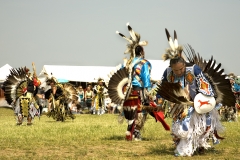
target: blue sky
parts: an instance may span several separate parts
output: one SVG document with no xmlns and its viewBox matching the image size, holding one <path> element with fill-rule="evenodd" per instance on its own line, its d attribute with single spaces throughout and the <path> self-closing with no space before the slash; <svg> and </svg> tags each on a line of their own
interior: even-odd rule
<svg viewBox="0 0 240 160">
<path fill-rule="evenodd" d="M 91 0 L 87 1 L 81 0 L 50 0 L 52 1 L 43 0 L 29 1 L 31 0 L 12 1 L 0 0 L 0 62 L 0 67 L 7 63 L 13 67 L 19 67 L 24 66 L 31 67 L 31 63 L 35 62 L 37 71 L 40 72 L 44 65 L 66 65 L 115 66 L 122 62 L 127 42 L 114 32 L 117 30 L 127 36 L 130 36 L 125 23 L 129 22 L 133 29 L 137 32 L 141 34 L 141 40 L 146 40 L 150 43 L 145 48 L 146 58 L 151 59 L 160 60 L 165 49 L 169 47 L 165 33 L 165 28 L 167 28 L 172 36 L 175 29 L 178 35 L 178 40 L 180 44 L 190 44 L 203 58 L 207 60 L 212 56 L 216 59 L 218 63 L 222 63 L 225 73 L 233 72 L 240 76 L 239 66 L 240 52 L 239 46 L 240 46 L 240 0 L 203 0 L 199 1 L 185 0 L 178 1 L 170 0 L 131 1 L 123 0 L 119 1 L 107 0 Z"/>
</svg>

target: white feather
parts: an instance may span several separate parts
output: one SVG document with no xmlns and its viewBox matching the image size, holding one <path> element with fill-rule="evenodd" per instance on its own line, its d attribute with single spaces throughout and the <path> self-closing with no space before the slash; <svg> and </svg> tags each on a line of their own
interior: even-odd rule
<svg viewBox="0 0 240 160">
<path fill-rule="evenodd" d="M 139 42 L 140 47 L 141 46 L 145 46 L 148 45 L 148 41 L 143 41 Z"/>
<path fill-rule="evenodd" d="M 130 44 L 133 44 L 133 41 L 125 37 L 122 38 L 126 39 Z"/>
<path fill-rule="evenodd" d="M 123 86 L 127 83 L 128 79 L 127 77 L 123 79 L 122 79 L 119 84 L 118 83 L 117 90 L 118 94 L 121 99 L 125 99 L 125 96 L 123 92 L 122 91 Z"/>
<path fill-rule="evenodd" d="M 115 71 L 113 70 L 110 72 L 112 76 L 113 74 L 114 76 Z"/>
<path fill-rule="evenodd" d="M 175 49 L 179 48 L 178 47 L 178 40 L 176 39 L 175 38 L 174 43 Z"/>
<path fill-rule="evenodd" d="M 126 53 L 130 53 L 131 49 L 130 51 L 130 48 L 128 48 L 124 51 L 125 55 Z"/>
<path fill-rule="evenodd" d="M 136 36 L 134 31 L 133 30 L 133 29 L 130 31 L 129 32 L 133 40 L 136 41 Z M 129 26 L 129 22 L 125 25 Z"/>
<path fill-rule="evenodd" d="M 123 37 L 123 38 L 128 41 L 128 42 L 132 44 L 133 42 L 133 41 L 126 37 L 125 36 L 124 34 Z M 118 34 L 122 37 L 119 33 L 121 32 L 117 31 L 116 30 L 116 34 Z"/>
<path fill-rule="evenodd" d="M 172 50 L 175 51 L 174 43 L 173 42 L 171 37 L 169 37 L 169 44 Z"/>
</svg>

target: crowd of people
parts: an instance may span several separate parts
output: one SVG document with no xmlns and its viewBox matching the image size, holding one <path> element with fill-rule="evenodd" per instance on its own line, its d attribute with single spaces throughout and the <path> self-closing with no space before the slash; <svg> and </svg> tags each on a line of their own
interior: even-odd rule
<svg viewBox="0 0 240 160">
<path fill-rule="evenodd" d="M 119 122 L 126 118 L 127 123 L 125 139 L 128 141 L 136 140 L 141 142 L 142 138 L 141 131 L 143 128 L 149 113 L 157 122 L 160 122 L 166 131 L 171 131 L 175 147 L 174 156 L 193 156 L 195 152 L 203 153 L 204 150 L 210 148 L 209 139 L 212 139 L 213 145 L 219 144 L 222 137 L 217 134 L 224 130 L 219 115 L 223 115 L 224 120 L 231 121 L 236 121 L 237 109 L 239 106 L 240 78 L 234 74 L 224 75 L 220 64 L 216 65 L 216 61 L 212 58 L 207 61 L 203 61 L 200 55 L 196 53 L 190 45 L 184 47 L 178 44 L 177 35 L 174 30 L 174 41 L 171 37 L 167 29 L 165 30 L 170 47 L 166 51 L 162 58 L 170 62 L 169 67 L 165 69 L 161 80 L 152 80 L 151 75 L 152 65 L 145 57 L 144 47 L 149 43 L 146 41 L 140 41 L 140 35 L 134 31 L 128 23 L 127 27 L 130 34 L 130 39 L 117 31 L 118 34 L 128 42 L 126 53 L 130 53 L 130 58 L 117 67 L 115 71 L 111 73 L 107 86 L 102 78 L 99 78 L 96 85 L 87 85 L 84 89 L 81 85 L 75 86 L 70 83 L 59 83 L 57 79 L 51 75 L 46 75 L 46 86 L 40 88 L 40 82 L 34 71 L 33 74 L 29 74 L 29 69 L 25 68 L 12 69 L 10 74 L 7 78 L 3 85 L 6 101 L 14 107 L 17 123 L 19 125 L 23 124 L 25 118 L 28 125 L 31 125 L 34 117 L 40 115 L 47 108 L 46 115 L 57 121 L 64 121 L 68 118 L 75 119 L 77 114 L 89 113 L 94 115 L 111 114 L 119 113 Z M 167 117 L 172 118 L 172 124 L 171 129 L 164 119 Z"/>
<path fill-rule="evenodd" d="M 100 78 L 98 81 L 98 82 L 93 88 L 91 84 L 90 84 L 85 88 L 84 89 L 81 85 L 76 87 L 77 91 L 78 99 L 79 100 L 75 102 L 75 101 L 69 106 L 72 112 L 78 114 L 82 114 L 86 113 L 89 114 L 100 115 L 108 113 L 114 114 L 118 113 L 117 106 L 117 104 L 114 104 L 109 97 L 108 93 L 107 92 L 107 88 L 104 84 L 103 80 Z"/>
<path fill-rule="evenodd" d="M 104 82 L 100 78 L 98 82 L 93 88 L 91 84 L 88 84 L 85 89 L 81 85 L 77 86 L 73 85 L 76 90 L 76 94 L 78 98 L 77 100 L 74 100 L 69 103 L 68 106 L 72 114 L 93 114 L 100 115 L 108 113 L 114 114 L 118 113 L 117 104 L 113 103 L 109 97 L 107 91 L 106 86 L 104 86 Z M 39 88 L 37 94 L 37 98 L 36 100 L 39 106 L 39 108 L 40 114 L 45 113 L 47 113 L 50 109 L 51 111 L 51 103 L 49 103 L 49 99 L 48 97 L 47 99 L 45 94 L 47 94 L 44 87 L 40 87 L 42 88 Z M 102 92 L 101 90 L 98 86 L 102 86 Z"/>
</svg>

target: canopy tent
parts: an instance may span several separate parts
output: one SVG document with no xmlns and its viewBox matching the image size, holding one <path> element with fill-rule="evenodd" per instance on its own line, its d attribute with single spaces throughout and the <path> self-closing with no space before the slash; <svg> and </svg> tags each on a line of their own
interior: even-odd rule
<svg viewBox="0 0 240 160">
<path fill-rule="evenodd" d="M 3 83 L 7 77 L 10 73 L 10 69 L 12 69 L 12 67 L 8 64 L 6 64 L 0 68 L 0 83 Z"/>
<path fill-rule="evenodd" d="M 71 81 L 84 82 L 96 82 L 99 77 L 100 79 L 100 77 L 105 79 L 108 73 L 109 74 L 115 67 L 94 66 L 77 66 L 51 65 L 45 65 L 44 64 L 43 69 L 40 74 L 44 73 L 44 72 L 51 76 L 51 74 L 57 79 L 63 79 Z"/>
<path fill-rule="evenodd" d="M 161 80 L 162 78 L 163 73 L 168 66 L 169 68 L 169 60 L 163 61 L 165 60 L 149 60 L 152 66 L 151 77 L 153 80 Z"/>
<path fill-rule="evenodd" d="M 96 82 L 98 78 L 108 79 L 109 72 L 110 73 L 113 69 L 114 71 L 116 67 L 106 66 L 75 66 L 55 65 L 44 65 L 42 70 L 40 74 L 46 73 L 50 76 L 52 74 L 55 78 L 60 79 L 65 79 L 70 81 L 85 82 Z M 151 79 L 156 80 L 161 80 L 162 75 L 164 71 L 169 65 L 169 61 L 164 62 L 163 60 L 149 60 L 152 65 Z"/>
</svg>

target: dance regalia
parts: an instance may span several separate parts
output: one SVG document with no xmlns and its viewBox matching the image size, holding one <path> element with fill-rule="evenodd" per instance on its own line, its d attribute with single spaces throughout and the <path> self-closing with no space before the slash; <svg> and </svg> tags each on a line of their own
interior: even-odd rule
<svg viewBox="0 0 240 160">
<path fill-rule="evenodd" d="M 143 96 L 146 96 L 144 92 L 144 88 L 148 88 L 148 92 L 151 88 L 150 75 L 151 70 L 151 66 L 150 62 L 145 59 L 137 57 L 134 57 L 132 63 L 133 68 L 132 81 L 132 88 L 129 96 L 125 101 L 123 104 L 123 109 L 125 117 L 128 121 L 127 135 L 126 138 L 128 140 L 132 140 L 133 136 L 133 134 L 135 138 L 140 139 L 140 131 L 144 125 L 144 124 L 146 120 L 146 113 L 143 113 L 142 108 L 142 104 L 149 100 Z"/>
<path fill-rule="evenodd" d="M 25 67 L 23 68 L 15 68 L 10 70 L 10 73 L 6 80 L 3 84 L 4 91 L 6 102 L 7 100 L 8 104 L 13 106 L 15 113 L 18 126 L 19 125 L 21 125 L 27 118 L 27 125 L 31 125 L 32 123 L 33 118 L 37 115 L 39 115 L 39 110 L 38 112 L 39 107 L 35 100 L 36 92 L 37 94 L 38 86 L 40 85 L 40 81 L 38 80 L 36 76 L 32 76 L 27 72 L 30 70 Z"/>
<path fill-rule="evenodd" d="M 224 108 L 225 110 L 223 117 L 225 117 L 222 119 L 229 121 L 233 121 L 231 120 L 235 121 L 237 120 L 237 116 L 238 112 L 240 109 L 240 104 L 239 106 L 240 102 L 240 76 L 237 76 L 233 74 L 235 73 L 232 73 L 228 74 L 228 79 L 229 79 L 232 86 L 232 90 L 234 94 L 236 99 L 236 103 L 235 106 L 231 106 L 231 108 Z"/>
<path fill-rule="evenodd" d="M 48 84 L 53 83 L 55 84 L 56 90 L 55 95 L 53 89 L 49 89 L 45 94 L 45 98 L 49 100 L 50 105 L 49 110 L 47 113 L 47 116 L 52 118 L 57 121 L 64 121 L 68 118 L 75 119 L 75 117 L 72 113 L 68 105 L 71 104 L 72 101 L 77 101 L 78 99 L 77 91 L 75 87 L 72 84 L 68 83 L 63 84 L 59 83 L 58 82 L 54 77 L 50 78 L 47 81 Z"/>
<path fill-rule="evenodd" d="M 104 85 L 102 84 L 103 85 L 97 84 L 99 85 L 94 86 L 93 90 L 94 94 L 94 101 L 93 99 L 94 103 L 93 113 L 94 115 L 97 110 L 97 114 L 100 115 L 104 113 L 105 112 L 104 97 L 105 92 L 106 94 L 106 89 Z M 99 78 L 98 81 L 98 83 L 104 83 L 103 80 L 104 79 Z"/>
<path fill-rule="evenodd" d="M 117 104 L 122 107 L 122 112 L 119 120 L 122 121 L 124 116 L 127 121 L 128 125 L 126 135 L 126 140 L 141 140 L 140 131 L 144 125 L 146 118 L 147 113 L 144 108 L 145 106 L 149 107 L 149 93 L 152 85 L 150 79 L 150 75 L 152 66 L 151 66 L 150 62 L 143 58 L 144 56 L 144 52 L 142 46 L 145 46 L 149 43 L 146 41 L 140 41 L 140 35 L 132 30 L 131 25 L 127 24 L 128 29 L 130 34 L 130 38 L 125 37 L 125 36 L 117 31 L 116 33 L 122 37 L 130 43 L 127 45 L 127 49 L 124 53 L 130 53 L 130 58 L 125 60 L 125 62 L 122 66 L 121 64 L 116 67 L 116 70 L 111 72 L 110 79 L 108 85 L 108 93 L 113 103 Z M 142 49 L 141 55 L 136 55 L 135 52 L 136 46 Z"/>
<path fill-rule="evenodd" d="M 192 156 L 197 149 L 206 149 L 211 147 L 207 142 L 208 138 L 212 136 L 213 144 L 218 144 L 221 137 L 218 136 L 217 132 L 223 130 L 220 121 L 218 112 L 214 105 L 216 104 L 231 105 L 235 103 L 234 98 L 229 81 L 225 79 L 226 75 L 223 75 L 223 69 L 220 70 L 221 64 L 216 65 L 216 60 L 211 59 L 207 62 L 201 58 L 199 54 L 197 55 L 190 45 L 185 47 L 187 51 L 185 53 L 190 64 L 187 63 L 185 73 L 180 78 L 175 75 L 170 67 L 165 70 L 161 83 L 158 87 L 158 93 L 164 98 L 174 103 L 175 104 L 171 111 L 173 119 L 172 132 L 174 142 L 176 146 L 175 155 L 178 156 Z M 183 50 L 180 46 L 176 45 L 176 41 L 174 46 L 171 37 L 166 29 L 167 36 L 171 47 L 163 57 L 172 59 L 180 57 Z M 174 39 L 177 41 L 176 36 Z"/>
</svg>

